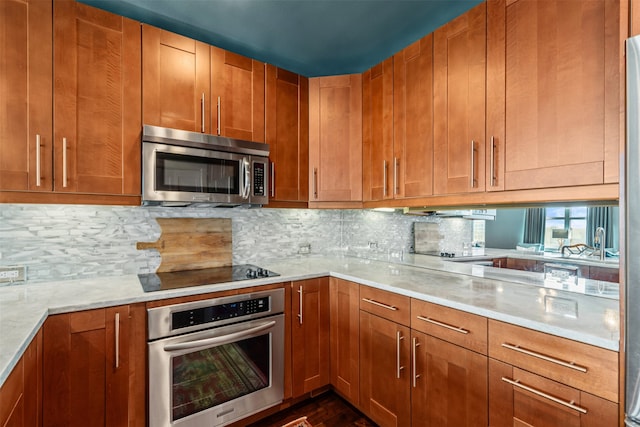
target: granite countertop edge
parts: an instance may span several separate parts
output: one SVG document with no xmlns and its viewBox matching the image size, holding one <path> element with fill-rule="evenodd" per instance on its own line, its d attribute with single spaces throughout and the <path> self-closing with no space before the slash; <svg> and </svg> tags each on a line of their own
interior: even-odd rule
<svg viewBox="0 0 640 427">
<path fill-rule="evenodd" d="M 619 301 L 584 295 L 564 293 L 521 283 L 476 277 L 447 269 L 451 264 L 444 261 L 424 261 L 398 264 L 357 258 L 316 256 L 266 261 L 261 266 L 282 274 L 275 277 L 149 293 L 144 292 L 136 275 L 80 279 L 0 287 L 0 377 L 1 387 L 49 315 L 195 295 L 228 290 L 234 290 L 283 282 L 329 276 L 351 281 L 517 325 L 615 351 L 619 351 L 619 331 L 607 331 L 601 318 L 605 312 L 619 322 Z M 540 298 L 546 301 L 547 295 L 576 302 L 576 310 L 585 306 L 592 312 L 584 325 L 573 319 L 541 312 Z M 530 306 L 523 308 L 508 299 L 535 300 Z"/>
</svg>

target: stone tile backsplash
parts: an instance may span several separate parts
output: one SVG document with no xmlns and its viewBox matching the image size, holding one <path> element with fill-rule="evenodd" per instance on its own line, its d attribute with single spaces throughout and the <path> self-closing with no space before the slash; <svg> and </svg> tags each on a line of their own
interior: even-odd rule
<svg viewBox="0 0 640 427">
<path fill-rule="evenodd" d="M 438 222 L 443 239 L 439 244 L 442 251 L 449 242 L 470 240 L 471 222 L 466 220 L 422 217 L 366 210 L 334 210 L 288 209 L 123 207 L 75 205 L 0 204 L 0 266 L 26 265 L 28 282 L 36 282 L 91 277 L 155 272 L 161 261 L 156 250 L 136 250 L 136 241 L 156 241 L 161 232 L 155 217 L 203 217 L 233 218 L 233 263 L 259 263 L 263 259 L 296 256 L 301 245 L 310 245 L 312 254 L 341 254 L 379 259 L 394 258 L 413 251 L 413 223 L 417 221 Z"/>
</svg>

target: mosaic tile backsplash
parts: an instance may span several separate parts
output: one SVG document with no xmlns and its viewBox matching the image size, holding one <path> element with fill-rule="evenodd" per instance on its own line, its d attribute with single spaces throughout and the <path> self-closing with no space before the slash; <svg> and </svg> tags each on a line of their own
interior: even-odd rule
<svg viewBox="0 0 640 427">
<path fill-rule="evenodd" d="M 197 208 L 125 207 L 70 205 L 1 204 L 0 212 L 0 266 L 27 265 L 27 282 L 34 282 L 154 272 L 161 262 L 156 250 L 136 250 L 136 241 L 156 241 L 161 232 L 155 217 L 232 218 L 233 246 L 233 263 L 258 263 L 265 259 L 299 256 L 300 246 L 310 245 L 310 254 L 340 254 L 378 259 L 400 258 L 403 253 L 413 252 L 413 223 L 417 221 L 437 222 L 443 240 L 439 243 L 441 250 L 453 250 L 450 243 L 468 241 L 472 233 L 470 221 L 459 219 L 444 219 L 365 210 L 264 209 L 231 208 Z"/>
</svg>

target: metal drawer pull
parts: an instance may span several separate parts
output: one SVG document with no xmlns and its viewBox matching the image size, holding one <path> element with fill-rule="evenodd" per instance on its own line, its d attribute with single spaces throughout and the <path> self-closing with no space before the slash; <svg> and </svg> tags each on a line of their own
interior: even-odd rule
<svg viewBox="0 0 640 427">
<path fill-rule="evenodd" d="M 469 331 L 463 328 L 450 325 L 447 324 L 433 319 L 421 316 L 417 316 L 418 319 L 439 326 L 464 334 L 468 334 L 470 332 Z"/>
<path fill-rule="evenodd" d="M 362 300 L 368 303 L 387 309 L 393 311 L 397 311 L 398 309 L 397 307 L 388 305 L 371 299 L 366 298 L 362 298 Z"/>
<path fill-rule="evenodd" d="M 313 170 L 313 188 L 314 198 L 317 199 L 318 199 L 318 187 L 317 182 L 318 174 L 318 170 L 319 169 L 315 168 Z"/>
<path fill-rule="evenodd" d="M 520 380 L 513 380 L 505 377 L 501 377 L 502 381 L 506 382 L 516 387 L 523 389 L 532 393 L 536 395 L 552 401 L 569 408 L 579 412 L 583 414 L 587 414 L 587 409 L 581 407 L 574 404 L 574 401 L 566 401 L 555 397 L 531 387 L 521 383 Z"/>
<path fill-rule="evenodd" d="M 417 356 L 417 349 L 420 345 L 421 344 L 417 342 L 417 338 L 414 337 L 412 341 L 413 341 L 413 345 L 412 360 L 413 375 L 412 382 L 413 388 L 417 388 L 417 379 L 421 377 L 420 376 L 417 372 L 416 362 Z"/>
<path fill-rule="evenodd" d="M 580 372 L 587 373 L 588 369 L 585 367 L 579 366 L 572 362 L 568 362 L 529 350 L 526 349 L 519 346 L 506 343 L 502 343 L 502 347 L 521 353 L 534 357 L 560 365 Z"/>
<path fill-rule="evenodd" d="M 271 197 L 275 197 L 275 162 L 271 162 Z"/>
<path fill-rule="evenodd" d="M 398 173 L 399 165 L 398 158 L 394 156 L 394 171 L 393 182 L 394 190 L 393 194 L 395 195 L 399 194 L 398 179 Z"/>
<path fill-rule="evenodd" d="M 401 331 L 397 331 L 396 333 L 397 341 L 397 374 L 396 372 L 397 379 L 400 379 L 401 373 L 405 366 L 401 366 L 400 362 L 401 354 L 401 341 L 405 338 L 401 335 Z"/>
</svg>

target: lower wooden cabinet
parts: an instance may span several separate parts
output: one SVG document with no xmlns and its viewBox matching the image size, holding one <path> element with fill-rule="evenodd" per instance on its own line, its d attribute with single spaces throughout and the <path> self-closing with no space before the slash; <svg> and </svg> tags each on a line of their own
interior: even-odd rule
<svg viewBox="0 0 640 427">
<path fill-rule="evenodd" d="M 292 326 L 292 390 L 294 398 L 330 384 L 329 317 L 330 313 L 329 298 L 329 277 L 318 278 L 292 282 L 292 314 L 291 318 Z"/>
<path fill-rule="evenodd" d="M 99 425 L 108 426 L 145 425 L 145 375 L 137 370 L 145 371 L 145 340 L 142 332 L 146 327 L 144 316 L 138 315 L 145 309 L 143 304 L 131 306 L 119 306 L 50 316 L 46 321 L 43 330 L 43 424 L 47 426 L 76 426 Z"/>
<path fill-rule="evenodd" d="M 518 368 L 506 363 L 490 359 L 489 364 L 489 399 L 490 427 L 528 426 L 533 427 L 598 427 L 618 425 L 618 404 Z"/>
<path fill-rule="evenodd" d="M 412 427 L 457 427 L 486 426 L 488 421 L 487 357 L 481 354 L 416 331 L 412 331 L 412 354 L 413 360 L 411 397 L 412 407 Z"/>
<path fill-rule="evenodd" d="M 42 379 L 42 334 L 40 330 L 33 339 L 7 379 L 0 389 L 0 427 L 33 427 L 42 426 L 42 393 L 41 389 Z"/>
<path fill-rule="evenodd" d="M 403 427 L 411 425 L 410 352 L 410 328 L 362 310 L 360 314 L 360 406 L 365 414 L 382 427 Z"/>
<path fill-rule="evenodd" d="M 331 277 L 330 282 L 330 371 L 331 384 L 337 392 L 355 406 L 359 406 L 359 284 Z"/>
</svg>

